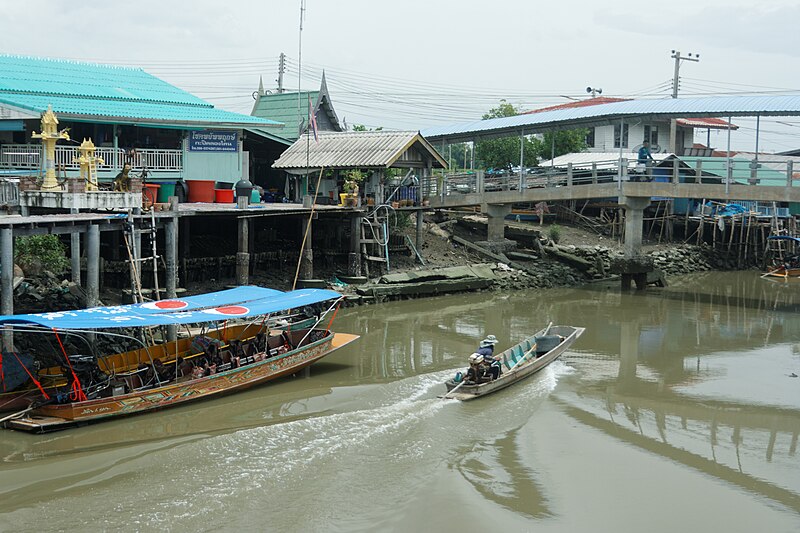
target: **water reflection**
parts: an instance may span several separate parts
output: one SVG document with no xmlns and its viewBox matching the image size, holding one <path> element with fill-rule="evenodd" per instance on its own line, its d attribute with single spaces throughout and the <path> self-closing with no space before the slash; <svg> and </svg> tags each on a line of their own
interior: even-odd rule
<svg viewBox="0 0 800 533">
<path fill-rule="evenodd" d="M 460 453 L 462 458 L 457 466 L 458 471 L 484 498 L 512 511 L 518 512 L 533 518 L 542 518 L 552 516 L 543 493 L 542 487 L 536 482 L 533 471 L 527 467 L 520 457 L 517 442 L 518 430 L 490 442 L 480 443 Z"/>
<path fill-rule="evenodd" d="M 607 332 L 587 331 L 591 352 L 570 359 L 582 376 L 569 382 L 575 389 L 560 390 L 558 400 L 572 417 L 622 440 L 761 495 L 800 512 L 800 474 L 796 455 L 800 421 L 800 395 L 788 369 L 798 364 L 794 342 L 800 335 L 800 321 L 796 314 L 797 288 L 765 283 L 752 273 L 722 278 L 706 275 L 661 292 L 642 295 L 601 296 L 608 316 Z"/>
</svg>

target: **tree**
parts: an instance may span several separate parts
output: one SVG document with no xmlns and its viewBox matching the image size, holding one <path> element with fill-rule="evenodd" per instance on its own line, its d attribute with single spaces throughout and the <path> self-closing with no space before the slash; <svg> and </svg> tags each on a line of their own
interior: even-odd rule
<svg viewBox="0 0 800 533">
<path fill-rule="evenodd" d="M 586 137 L 588 133 L 588 129 L 571 129 L 545 133 L 541 139 L 534 139 L 534 151 L 539 160 L 547 160 L 564 154 L 581 152 L 586 149 Z"/>
<path fill-rule="evenodd" d="M 373 131 L 382 131 L 383 127 L 372 128 L 368 128 L 368 127 L 362 124 L 354 124 L 352 128 L 352 131 L 360 132 Z"/>
<path fill-rule="evenodd" d="M 520 136 L 515 137 L 507 137 L 483 141 L 476 143 L 475 154 L 476 158 L 484 168 L 509 168 L 520 163 Z M 520 110 L 505 100 L 501 100 L 499 105 L 483 115 L 482 120 L 520 115 Z M 525 136 L 523 148 L 523 165 L 528 166 L 535 166 L 538 162 L 534 143 L 530 136 Z"/>
<path fill-rule="evenodd" d="M 524 142 L 523 163 L 525 167 L 536 166 L 540 160 L 547 160 L 564 154 L 584 151 L 586 147 L 585 139 L 588 132 L 585 128 L 544 133 L 540 138 L 536 136 L 524 136 Z M 507 168 L 518 165 L 520 161 L 520 136 L 515 136 L 483 141 L 476 144 L 476 158 L 484 168 Z M 501 100 L 498 106 L 489 110 L 482 118 L 483 120 L 520 115 L 521 110 L 505 100 Z"/>
<path fill-rule="evenodd" d="M 16 238 L 14 247 L 15 261 L 26 273 L 34 273 L 43 270 L 47 270 L 57 275 L 64 273 L 71 264 L 66 256 L 66 248 L 57 235 L 48 234 L 46 235 L 36 235 Z"/>
</svg>

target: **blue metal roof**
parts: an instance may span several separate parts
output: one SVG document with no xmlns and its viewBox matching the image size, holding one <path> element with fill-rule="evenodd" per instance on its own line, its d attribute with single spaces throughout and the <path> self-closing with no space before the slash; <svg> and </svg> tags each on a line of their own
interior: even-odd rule
<svg viewBox="0 0 800 533">
<path fill-rule="evenodd" d="M 55 59 L 0 55 L 0 103 L 39 113 L 44 112 L 50 104 L 56 114 L 68 119 L 100 122 L 165 124 L 169 125 L 242 127 L 247 126 L 277 126 L 278 122 L 217 109 L 213 105 L 146 72 L 142 69 Z"/>
<path fill-rule="evenodd" d="M 442 140 L 459 141 L 495 137 L 528 134 L 565 127 L 572 128 L 607 124 L 623 119 L 646 117 L 653 119 L 662 118 L 750 116 L 800 116 L 800 96 L 728 96 L 720 97 L 632 100 L 583 107 L 567 108 L 493 119 L 479 120 L 447 126 L 433 127 L 421 130 L 422 135 L 430 141 Z"/>
</svg>

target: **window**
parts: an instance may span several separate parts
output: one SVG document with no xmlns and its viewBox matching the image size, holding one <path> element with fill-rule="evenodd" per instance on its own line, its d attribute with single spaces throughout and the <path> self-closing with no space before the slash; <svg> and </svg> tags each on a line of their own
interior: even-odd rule
<svg viewBox="0 0 800 533">
<path fill-rule="evenodd" d="M 588 148 L 594 148 L 595 146 L 595 128 L 588 128 L 588 132 L 585 138 L 585 143 Z"/>
<path fill-rule="evenodd" d="M 656 126 L 644 125 L 644 140 L 650 141 L 651 147 L 658 146 L 658 127 Z"/>
<path fill-rule="evenodd" d="M 620 148 L 620 123 L 614 126 L 614 148 Z M 628 124 L 624 124 L 624 128 L 622 130 L 622 145 L 621 147 L 626 148 L 628 147 Z"/>
</svg>

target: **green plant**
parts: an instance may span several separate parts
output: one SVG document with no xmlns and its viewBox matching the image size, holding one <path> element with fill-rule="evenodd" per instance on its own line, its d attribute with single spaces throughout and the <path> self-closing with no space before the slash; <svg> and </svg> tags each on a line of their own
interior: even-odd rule
<svg viewBox="0 0 800 533">
<path fill-rule="evenodd" d="M 35 271 L 39 269 L 45 269 L 57 275 L 63 273 L 68 269 L 70 262 L 66 256 L 66 248 L 57 235 L 34 235 L 25 237 L 18 237 L 15 242 L 15 261 L 25 271 Z"/>
<path fill-rule="evenodd" d="M 559 225 L 553 224 L 549 229 L 548 234 L 549 238 L 555 243 L 559 242 L 561 235 L 561 229 Z"/>
<path fill-rule="evenodd" d="M 358 192 L 358 185 L 363 182 L 366 177 L 366 173 L 365 173 L 359 169 L 353 169 L 346 172 L 345 175 L 344 189 L 346 193 L 351 194 Z"/>
</svg>

